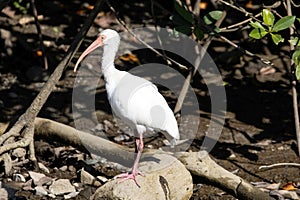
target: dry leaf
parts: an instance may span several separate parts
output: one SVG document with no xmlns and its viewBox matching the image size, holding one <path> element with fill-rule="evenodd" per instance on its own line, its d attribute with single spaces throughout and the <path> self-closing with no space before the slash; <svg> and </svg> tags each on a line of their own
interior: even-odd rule
<svg viewBox="0 0 300 200">
<path fill-rule="evenodd" d="M 132 64 L 135 63 L 140 64 L 140 62 L 138 58 L 135 54 L 133 54 L 129 53 L 131 54 L 126 54 L 120 57 L 120 60 L 132 63 Z"/>
<path fill-rule="evenodd" d="M 290 191 L 294 190 L 296 190 L 298 189 L 294 186 L 296 186 L 295 183 L 291 182 L 289 182 L 287 183 L 281 187 L 281 189 Z"/>
</svg>

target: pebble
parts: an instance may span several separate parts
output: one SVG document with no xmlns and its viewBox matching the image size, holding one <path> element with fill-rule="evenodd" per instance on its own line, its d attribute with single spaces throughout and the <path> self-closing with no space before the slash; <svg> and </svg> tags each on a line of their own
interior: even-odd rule
<svg viewBox="0 0 300 200">
<path fill-rule="evenodd" d="M 46 176 L 43 174 L 32 171 L 28 171 L 28 172 L 30 176 L 33 180 L 33 183 L 36 185 L 38 185 L 39 180 L 44 177 Z"/>
<path fill-rule="evenodd" d="M 55 199 L 57 197 L 53 194 L 49 193 L 48 196 L 51 198 Z"/>
<path fill-rule="evenodd" d="M 15 181 L 20 182 L 24 182 L 25 184 L 26 181 L 23 175 L 19 174 L 13 174 L 12 180 L 13 179 Z"/>
<path fill-rule="evenodd" d="M 69 171 L 71 172 L 75 172 L 76 170 L 76 168 L 72 165 L 71 164 L 68 168 Z"/>
<path fill-rule="evenodd" d="M 39 181 L 38 184 L 39 186 L 46 185 L 50 185 L 52 183 L 53 179 L 49 177 L 45 176 L 46 177 L 42 177 Z"/>
<path fill-rule="evenodd" d="M 38 165 L 41 171 L 42 170 L 44 172 L 49 174 L 50 172 L 48 168 L 43 164 L 39 162 L 38 161 Z"/>
<path fill-rule="evenodd" d="M 35 189 L 36 195 L 41 196 L 46 196 L 48 193 L 44 187 L 42 186 L 37 186 L 33 189 Z"/>
<path fill-rule="evenodd" d="M 29 191 L 34 190 L 31 185 L 32 185 L 33 180 L 31 179 L 29 180 L 24 184 L 22 189 L 26 191 Z"/>
<path fill-rule="evenodd" d="M 106 177 L 102 176 L 97 176 L 96 178 L 102 182 L 102 183 L 106 183 L 108 180 Z"/>
<path fill-rule="evenodd" d="M 13 150 L 12 155 L 18 158 L 23 158 L 26 154 L 26 150 L 23 148 L 17 148 Z"/>
<path fill-rule="evenodd" d="M 95 182 L 94 180 L 93 186 L 98 187 L 100 187 L 102 185 L 101 182 L 96 180 Z"/>
<path fill-rule="evenodd" d="M 166 139 L 163 140 L 164 145 L 169 146 L 172 144 Z"/>
<path fill-rule="evenodd" d="M 60 167 L 59 170 L 63 171 L 67 171 L 68 168 L 67 165 L 63 165 L 65 166 Z"/>
<path fill-rule="evenodd" d="M 84 168 L 82 168 L 81 171 L 80 179 L 82 184 L 85 185 L 92 185 L 95 179 L 95 177 L 91 175 L 91 174 L 84 170 Z"/>
<path fill-rule="evenodd" d="M 99 123 L 92 129 L 93 132 L 102 131 L 104 130 L 104 128 L 103 124 Z"/>
<path fill-rule="evenodd" d="M 64 199 L 70 199 L 75 197 L 80 193 L 78 192 L 71 192 L 71 193 L 64 195 Z"/>
<path fill-rule="evenodd" d="M 70 183 L 69 179 L 59 179 L 55 181 L 51 184 L 53 185 L 50 185 L 49 189 L 52 194 L 57 195 L 62 195 L 67 193 L 76 192 L 75 187 Z"/>
<path fill-rule="evenodd" d="M 76 186 L 74 187 L 78 188 L 82 187 L 82 184 L 77 182 L 76 182 L 72 184 L 74 185 L 72 186 Z"/>
<path fill-rule="evenodd" d="M 113 127 L 113 124 L 109 121 L 108 120 L 104 120 L 103 122 L 104 124 L 104 128 L 106 132 L 110 129 L 114 128 Z"/>
<path fill-rule="evenodd" d="M 117 136 L 114 137 L 114 141 L 118 142 L 127 141 L 130 139 L 129 136 L 128 136 L 124 134 Z"/>
</svg>

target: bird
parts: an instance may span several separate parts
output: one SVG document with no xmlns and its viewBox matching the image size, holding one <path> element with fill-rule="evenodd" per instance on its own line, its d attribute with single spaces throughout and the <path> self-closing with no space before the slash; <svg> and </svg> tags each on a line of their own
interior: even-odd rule
<svg viewBox="0 0 300 200">
<path fill-rule="evenodd" d="M 99 47 L 103 46 L 103 52 L 101 64 L 101 69 L 105 82 L 105 86 L 109 103 L 114 114 L 130 127 L 134 131 L 135 147 L 135 151 L 136 155 L 131 172 L 124 173 L 117 176 L 117 178 L 123 179 L 120 182 L 127 180 L 132 179 L 139 188 L 140 186 L 137 180 L 137 175 L 145 175 L 138 170 L 138 165 L 144 148 L 143 135 L 147 130 L 154 130 L 161 131 L 172 144 L 176 144 L 176 141 L 180 139 L 178 125 L 174 114 L 163 96 L 159 92 L 157 87 L 151 82 L 143 78 L 133 75 L 128 72 L 116 69 L 114 62 L 120 43 L 120 35 L 114 30 L 110 29 L 106 29 L 101 31 L 94 42 L 81 54 L 76 63 L 74 69 L 75 73 L 80 62 L 90 53 Z"/>
</svg>

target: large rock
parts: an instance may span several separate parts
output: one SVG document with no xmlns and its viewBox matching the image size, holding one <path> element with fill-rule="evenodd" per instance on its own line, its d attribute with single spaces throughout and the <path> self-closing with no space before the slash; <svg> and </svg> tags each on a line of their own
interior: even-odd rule
<svg viewBox="0 0 300 200">
<path fill-rule="evenodd" d="M 135 184 L 133 180 L 128 180 L 121 182 L 117 179 L 108 182 L 97 190 L 91 199 L 124 200 L 129 200 L 152 199 L 154 200 L 159 199 L 168 199 L 187 200 L 191 197 L 193 190 L 193 185 L 192 178 L 190 174 L 186 169 L 184 165 L 172 156 L 164 154 L 155 154 L 155 155 L 143 158 L 139 166 L 140 171 L 146 176 L 138 176 L 137 180 L 141 187 L 140 188 Z"/>
</svg>

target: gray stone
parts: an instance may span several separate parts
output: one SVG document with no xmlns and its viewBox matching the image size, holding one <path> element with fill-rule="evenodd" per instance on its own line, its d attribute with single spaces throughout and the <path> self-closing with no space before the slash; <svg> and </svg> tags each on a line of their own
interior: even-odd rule
<svg viewBox="0 0 300 200">
<path fill-rule="evenodd" d="M 53 194 L 50 193 L 47 195 L 53 199 L 55 199 L 57 197 Z"/>
<path fill-rule="evenodd" d="M 193 184 L 191 175 L 182 163 L 172 156 L 165 154 L 156 154 L 152 156 L 144 156 L 142 160 L 146 160 L 145 162 L 141 162 L 139 169 L 145 176 L 137 175 L 137 180 L 140 185 L 140 187 L 137 186 L 133 180 L 128 180 L 121 182 L 117 179 L 108 182 L 104 185 L 97 189 L 95 193 L 91 199 L 104 199 L 111 200 L 120 199 L 124 200 L 145 199 L 146 196 L 148 200 L 149 199 L 172 199 L 189 200 L 193 192 Z"/>
<path fill-rule="evenodd" d="M 32 188 L 32 184 L 33 180 L 31 179 L 29 180 L 24 184 L 22 189 L 26 191 L 31 191 L 35 189 Z"/>
<path fill-rule="evenodd" d="M 69 180 L 67 179 L 59 179 L 55 181 L 51 184 L 53 185 L 50 185 L 49 189 L 52 194 L 57 195 L 62 195 L 67 193 L 76 192 L 75 187 L 72 185 L 71 184 Z"/>
<path fill-rule="evenodd" d="M 23 158 L 26 154 L 26 150 L 23 148 L 17 148 L 13 150 L 12 155 L 19 158 Z"/>
<path fill-rule="evenodd" d="M 91 174 L 84 170 L 84 168 L 82 168 L 81 171 L 80 179 L 82 184 L 85 185 L 92 185 L 95 180 L 95 177 L 91 175 Z"/>
<path fill-rule="evenodd" d="M 48 168 L 43 164 L 39 162 L 38 161 L 38 165 L 41 171 L 42 170 L 44 172 L 49 174 L 50 172 Z"/>
<path fill-rule="evenodd" d="M 108 180 L 106 177 L 102 176 L 97 176 L 96 178 L 102 182 L 102 183 L 106 183 Z"/>
<path fill-rule="evenodd" d="M 64 195 L 64 199 L 70 199 L 75 197 L 80 193 L 78 192 L 71 192 L 71 193 Z"/>
<path fill-rule="evenodd" d="M 61 167 L 58 169 L 62 171 L 67 171 L 68 167 L 69 166 L 65 165 Z"/>
<path fill-rule="evenodd" d="M 131 138 L 130 137 L 124 134 L 122 134 L 114 137 L 114 141 L 118 142 L 127 141 Z"/>
<path fill-rule="evenodd" d="M 44 177 L 45 177 L 45 175 L 41 173 L 39 173 L 32 171 L 28 171 L 28 172 L 30 176 L 33 180 L 33 183 L 36 185 L 38 185 L 39 180 Z"/>
<path fill-rule="evenodd" d="M 53 179 L 49 177 L 45 176 L 46 177 L 42 177 L 37 184 L 39 186 L 46 185 L 50 185 L 52 183 Z"/>
<path fill-rule="evenodd" d="M 44 187 L 42 186 L 37 186 L 33 189 L 35 189 L 35 194 L 39 196 L 46 196 L 48 193 Z"/>
</svg>

